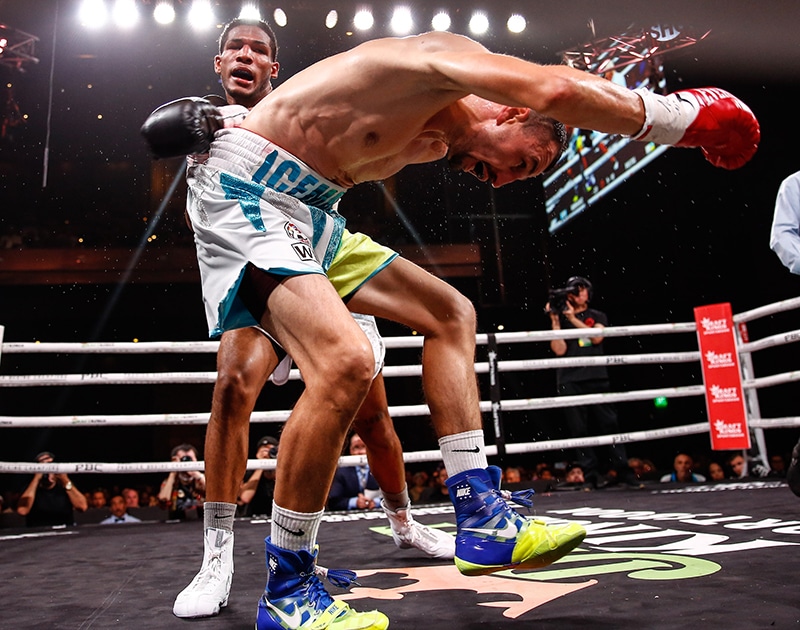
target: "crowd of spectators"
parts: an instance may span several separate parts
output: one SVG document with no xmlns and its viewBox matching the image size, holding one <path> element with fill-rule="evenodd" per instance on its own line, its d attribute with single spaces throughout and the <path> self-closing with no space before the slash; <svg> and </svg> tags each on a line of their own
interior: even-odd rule
<svg viewBox="0 0 800 630">
<path fill-rule="evenodd" d="M 63 474 L 34 474 L 20 489 L 4 491 L 0 497 L 0 514 L 17 516 L 15 523 L 31 526 L 71 525 L 77 523 L 134 523 L 143 520 L 192 519 L 201 518 L 205 486 L 202 471 L 170 472 L 158 488 L 120 477 L 121 483 L 108 487 L 92 486 L 91 475 L 84 475 L 77 482 Z M 660 483 L 714 483 L 746 478 L 785 478 L 787 465 L 786 456 L 771 454 L 768 468 L 747 463 L 741 452 L 688 454 L 679 451 L 669 465 L 660 468 L 647 458 L 632 457 L 627 461 L 637 484 Z M 513 464 L 503 468 L 503 487 L 517 489 L 539 483 L 549 490 L 598 489 L 586 476 L 578 463 L 563 461 L 535 461 L 518 458 Z M 406 471 L 409 495 L 414 505 L 450 503 L 447 485 L 447 471 L 442 463 L 410 465 Z M 240 489 L 238 516 L 269 516 L 275 471 L 257 470 L 247 472 Z M 278 455 L 279 439 L 266 435 L 255 444 L 255 459 L 275 459 Z M 171 450 L 171 461 L 188 462 L 201 460 L 199 452 L 191 444 L 181 444 Z M 53 453 L 45 452 L 37 456 L 36 461 L 47 464 L 54 461 Z M 345 509 L 378 509 L 379 503 L 374 502 L 351 506 Z M 333 501 L 328 509 L 344 509 Z"/>
</svg>

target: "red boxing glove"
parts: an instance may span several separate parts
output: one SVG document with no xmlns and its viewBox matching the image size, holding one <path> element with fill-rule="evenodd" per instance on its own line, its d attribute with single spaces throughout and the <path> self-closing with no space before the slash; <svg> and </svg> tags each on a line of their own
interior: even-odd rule
<svg viewBox="0 0 800 630">
<path fill-rule="evenodd" d="M 661 96 L 642 88 L 636 91 L 642 99 L 645 107 L 645 123 L 642 129 L 633 139 L 681 147 L 700 147 L 707 160 L 715 166 L 727 169 L 737 169 L 747 163 L 756 152 L 760 138 L 759 123 L 750 109 L 740 100 L 728 92 L 718 88 L 703 88 L 680 91 L 666 96 Z"/>
</svg>

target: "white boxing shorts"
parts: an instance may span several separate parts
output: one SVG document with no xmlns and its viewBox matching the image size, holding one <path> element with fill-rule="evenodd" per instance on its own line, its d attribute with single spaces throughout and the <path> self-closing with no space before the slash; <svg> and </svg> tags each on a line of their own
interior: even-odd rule
<svg viewBox="0 0 800 630">
<path fill-rule="evenodd" d="M 373 380 L 379 375 L 384 366 L 386 347 L 383 339 L 379 332 L 374 316 L 352 313 L 352 316 L 369 340 L 373 352 L 374 362 Z M 293 363 L 291 356 L 286 355 L 276 368 L 271 375 L 269 380 L 276 385 L 284 385 L 289 379 L 291 370 Z M 302 380 L 302 374 L 300 376 Z"/>
<path fill-rule="evenodd" d="M 203 296 L 210 338 L 218 337 L 225 330 L 258 324 L 237 295 L 247 263 L 279 277 L 326 272 L 339 248 L 346 220 L 334 208 L 346 190 L 317 174 L 301 161 L 263 137 L 241 128 L 219 130 L 214 140 L 207 161 L 192 167 L 187 176 L 189 186 L 187 209 L 193 228 L 202 285 Z"/>
<path fill-rule="evenodd" d="M 371 345 L 375 362 L 375 367 L 372 379 L 376 378 L 383 368 L 385 360 L 385 353 L 386 349 L 384 341 L 378 330 L 376 321 L 373 316 L 353 313 L 352 316 L 366 335 Z"/>
</svg>

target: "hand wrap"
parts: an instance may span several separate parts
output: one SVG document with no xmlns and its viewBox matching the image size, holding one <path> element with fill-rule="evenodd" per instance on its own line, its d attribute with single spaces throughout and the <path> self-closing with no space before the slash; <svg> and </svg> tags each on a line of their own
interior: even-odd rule
<svg viewBox="0 0 800 630">
<path fill-rule="evenodd" d="M 645 106 L 645 122 L 642 128 L 632 139 L 680 147 L 700 147 L 706 159 L 715 166 L 727 169 L 736 169 L 747 163 L 756 152 L 760 138 L 759 123 L 750 109 L 740 100 L 724 90 L 717 88 L 703 88 L 680 91 L 666 96 L 658 95 L 644 88 L 636 89 Z"/>
</svg>

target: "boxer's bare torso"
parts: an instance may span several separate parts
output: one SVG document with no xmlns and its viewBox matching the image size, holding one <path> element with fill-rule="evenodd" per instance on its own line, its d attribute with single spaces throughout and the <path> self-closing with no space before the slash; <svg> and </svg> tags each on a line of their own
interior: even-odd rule
<svg viewBox="0 0 800 630">
<path fill-rule="evenodd" d="M 327 178 L 343 186 L 389 177 L 407 164 L 433 161 L 445 157 L 448 149 L 446 130 L 449 118 L 447 108 L 464 95 L 464 91 L 448 90 L 434 86 L 424 66 L 410 63 L 408 57 L 419 56 L 418 48 L 426 48 L 426 44 L 404 40 L 393 40 L 390 47 L 383 41 L 375 41 L 318 63 L 290 79 L 254 110 L 242 126 L 268 138 L 297 156 Z"/>
<path fill-rule="evenodd" d="M 320 62 L 290 78 L 254 108 L 241 126 L 265 137 L 297 156 L 320 174 L 343 186 L 390 177 L 406 165 L 457 156 L 454 165 L 496 185 L 537 175 L 549 165 L 558 148 L 553 144 L 532 147 L 529 140 L 523 145 L 509 136 L 514 130 L 496 122 L 497 103 L 523 110 L 528 107 L 554 117 L 564 108 L 549 95 L 558 86 L 560 74 L 571 69 L 539 66 L 515 58 L 489 53 L 484 47 L 470 39 L 446 33 L 430 33 L 410 38 L 374 40 Z M 617 94 L 601 126 L 620 127 L 620 102 Z M 609 82 L 589 82 L 588 98 L 607 93 Z M 637 122 L 628 122 L 628 128 L 634 132 Z M 593 102 L 593 119 L 597 116 L 597 102 Z"/>
</svg>

